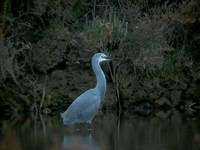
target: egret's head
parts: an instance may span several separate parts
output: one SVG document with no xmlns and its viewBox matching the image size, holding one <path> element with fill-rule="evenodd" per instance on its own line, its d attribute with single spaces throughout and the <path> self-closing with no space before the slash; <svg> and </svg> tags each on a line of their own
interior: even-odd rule
<svg viewBox="0 0 200 150">
<path fill-rule="evenodd" d="M 94 60 L 97 61 L 99 63 L 100 63 L 104 61 L 108 61 L 112 60 L 112 58 L 108 56 L 103 53 L 97 53 L 93 56 L 92 60 L 93 58 L 93 62 Z"/>
</svg>

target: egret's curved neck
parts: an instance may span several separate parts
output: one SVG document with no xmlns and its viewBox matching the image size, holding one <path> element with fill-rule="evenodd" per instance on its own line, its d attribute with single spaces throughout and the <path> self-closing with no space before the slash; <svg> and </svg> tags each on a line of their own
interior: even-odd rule
<svg viewBox="0 0 200 150">
<path fill-rule="evenodd" d="M 96 76 L 97 79 L 97 83 L 95 89 L 96 89 L 100 92 L 101 98 L 101 102 L 104 98 L 106 89 L 106 81 L 104 73 L 101 68 L 99 62 L 96 61 L 92 61 L 92 67 Z"/>
</svg>

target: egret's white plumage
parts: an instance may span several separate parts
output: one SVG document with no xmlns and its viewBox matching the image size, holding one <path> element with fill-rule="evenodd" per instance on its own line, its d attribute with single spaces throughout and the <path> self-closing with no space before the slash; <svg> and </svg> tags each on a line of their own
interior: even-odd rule
<svg viewBox="0 0 200 150">
<path fill-rule="evenodd" d="M 61 115 L 63 119 L 63 123 L 67 125 L 67 124 L 71 124 L 85 122 L 91 124 L 91 122 L 97 113 L 103 100 L 104 100 L 106 89 L 106 81 L 105 76 L 100 66 L 100 64 L 101 62 L 111 60 L 111 58 L 107 56 L 103 53 L 98 53 L 94 55 L 92 59 L 92 67 L 97 79 L 97 83 L 95 87 L 96 88 L 90 89 L 88 90 L 75 99 L 73 103 L 69 106 L 67 110 L 63 113 Z"/>
</svg>

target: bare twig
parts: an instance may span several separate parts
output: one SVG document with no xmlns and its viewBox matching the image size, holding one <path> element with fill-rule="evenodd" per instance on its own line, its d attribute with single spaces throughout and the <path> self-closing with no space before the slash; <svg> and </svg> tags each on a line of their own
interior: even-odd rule
<svg viewBox="0 0 200 150">
<path fill-rule="evenodd" d="M 121 111 L 122 107 L 121 104 L 120 100 L 121 101 L 120 95 L 119 84 L 118 80 L 117 79 L 117 72 L 119 67 L 121 63 L 122 62 L 118 63 L 114 69 L 113 68 L 113 64 L 112 67 L 109 63 L 109 69 L 111 74 L 111 78 L 113 82 L 114 88 L 115 86 L 116 95 L 118 106 L 119 111 Z"/>
<path fill-rule="evenodd" d="M 47 80 L 47 76 L 46 75 L 45 79 L 42 90 L 43 90 L 41 102 L 40 103 L 39 112 L 41 112 L 41 108 L 42 108 L 45 96 L 46 90 L 45 92 L 45 88 Z"/>
<path fill-rule="evenodd" d="M 38 110 L 36 100 L 36 89 L 35 84 L 36 83 L 30 82 L 33 83 L 34 91 L 34 106 L 36 114 L 38 113 Z"/>
<path fill-rule="evenodd" d="M 28 81 L 32 84 L 33 88 L 33 94 L 34 104 L 33 105 L 37 116 L 38 112 L 37 104 L 36 97 L 36 86 L 35 85 L 37 81 L 37 79 L 36 79 L 33 81 L 32 82 L 29 78 Z"/>
</svg>

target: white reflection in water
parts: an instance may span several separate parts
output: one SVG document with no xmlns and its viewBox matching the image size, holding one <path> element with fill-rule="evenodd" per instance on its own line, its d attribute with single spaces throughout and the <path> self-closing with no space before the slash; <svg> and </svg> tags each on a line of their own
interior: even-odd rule
<svg viewBox="0 0 200 150">
<path fill-rule="evenodd" d="M 30 117 L 26 119 L 10 120 L 0 120 L 0 150 L 72 150 L 174 150 L 178 149 L 185 150 L 191 149 L 192 150 L 200 150 L 200 123 L 199 118 L 194 119 L 190 118 L 185 118 L 175 112 L 171 112 L 171 114 L 167 117 L 160 113 L 160 115 L 144 117 L 140 117 L 129 113 L 118 116 L 114 114 L 106 114 L 98 116 L 95 118 L 92 124 L 92 131 L 88 131 L 88 124 L 81 124 L 77 126 L 80 130 L 76 132 L 77 125 L 67 126 L 63 125 L 59 117 L 60 116 L 52 117 L 37 115 L 34 119 Z"/>
<path fill-rule="evenodd" d="M 65 135 L 63 139 L 63 145 L 66 149 L 77 150 L 100 150 L 99 146 L 98 145 L 92 137 L 91 135 L 85 136 L 77 136 L 73 135 L 71 136 Z"/>
</svg>

